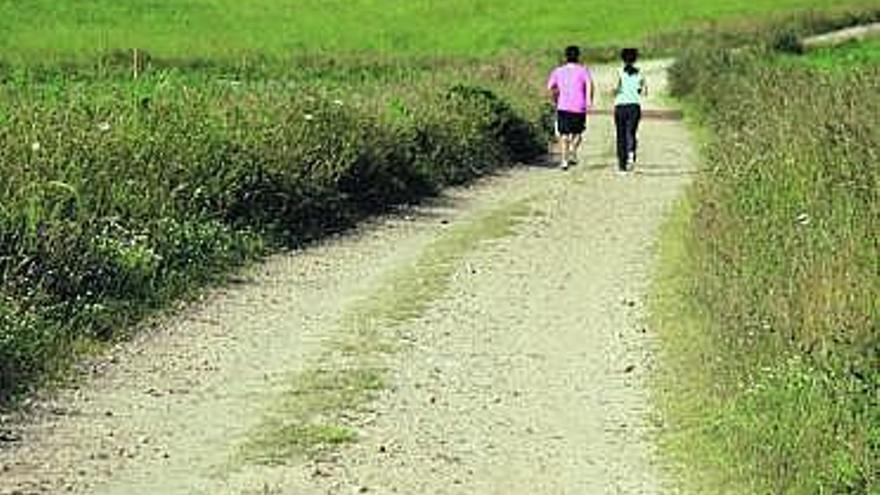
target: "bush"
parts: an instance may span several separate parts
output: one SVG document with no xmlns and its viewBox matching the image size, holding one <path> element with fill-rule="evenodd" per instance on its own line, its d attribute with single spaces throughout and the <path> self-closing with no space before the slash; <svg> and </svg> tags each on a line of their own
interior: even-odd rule
<svg viewBox="0 0 880 495">
<path fill-rule="evenodd" d="M 63 332 L 50 322 L 42 321 L 34 315 L 23 310 L 8 296 L 0 295 L 0 389 L 7 395 L 24 391 L 26 387 L 50 370 L 46 363 L 57 364 L 63 353 Z"/>
<path fill-rule="evenodd" d="M 58 363 L 60 353 L 79 338 L 109 339 L 141 315 L 264 253 L 267 246 L 294 246 L 351 225 L 361 218 L 400 203 L 413 202 L 450 184 L 461 183 L 541 152 L 536 130 L 508 104 L 488 89 L 460 86 L 428 96 L 405 88 L 386 109 L 378 96 L 364 103 L 341 101 L 319 87 L 250 81 L 230 84 L 171 73 L 154 73 L 139 82 L 117 84 L 100 78 L 83 81 L 58 79 L 36 85 L 11 83 L 0 89 L 4 110 L 0 125 L 0 292 L 6 297 L 2 311 L 0 402 Z"/>
</svg>

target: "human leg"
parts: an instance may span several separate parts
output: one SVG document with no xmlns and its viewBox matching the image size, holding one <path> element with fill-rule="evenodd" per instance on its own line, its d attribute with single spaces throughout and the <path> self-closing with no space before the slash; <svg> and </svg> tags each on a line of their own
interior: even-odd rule
<svg viewBox="0 0 880 495">
<path fill-rule="evenodd" d="M 582 134 L 576 134 L 572 136 L 569 163 L 576 164 L 578 163 L 578 155 L 580 146 L 582 142 Z"/>
<path fill-rule="evenodd" d="M 563 169 L 567 168 L 570 163 L 575 163 L 577 159 L 577 153 L 580 142 L 580 136 L 584 129 L 585 123 L 585 114 L 570 112 L 559 110 L 557 114 L 557 119 L 559 131 L 561 135 L 562 152 L 561 161 L 561 165 Z"/>
<path fill-rule="evenodd" d="M 636 106 L 634 110 L 633 122 L 632 129 L 632 146 L 631 150 L 632 156 L 632 161 L 635 162 L 637 158 L 638 146 L 638 131 L 640 123 L 641 117 L 641 106 Z"/>
<path fill-rule="evenodd" d="M 637 105 L 624 105 L 622 108 L 624 133 L 625 161 L 625 168 L 630 169 L 635 161 L 636 139 L 636 130 L 638 123 L 639 113 L 639 109 Z"/>
<path fill-rule="evenodd" d="M 627 142 L 626 131 L 625 108 L 622 106 L 616 106 L 614 112 L 614 117 L 616 132 L 616 137 L 618 165 L 620 170 L 626 170 L 627 156 Z"/>
<path fill-rule="evenodd" d="M 569 157 L 571 145 L 572 136 L 569 134 L 563 134 L 561 138 L 561 160 L 560 165 L 563 169 L 567 168 L 569 161 Z"/>
</svg>

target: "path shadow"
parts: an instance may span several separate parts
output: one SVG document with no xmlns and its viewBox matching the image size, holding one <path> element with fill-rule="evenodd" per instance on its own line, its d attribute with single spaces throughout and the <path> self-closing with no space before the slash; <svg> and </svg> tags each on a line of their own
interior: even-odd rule
<svg viewBox="0 0 880 495">
<path fill-rule="evenodd" d="M 559 158 L 557 154 L 553 153 L 549 153 L 527 163 L 521 165 L 527 168 L 539 168 L 543 169 L 552 168 L 557 168 L 559 165 Z"/>
</svg>

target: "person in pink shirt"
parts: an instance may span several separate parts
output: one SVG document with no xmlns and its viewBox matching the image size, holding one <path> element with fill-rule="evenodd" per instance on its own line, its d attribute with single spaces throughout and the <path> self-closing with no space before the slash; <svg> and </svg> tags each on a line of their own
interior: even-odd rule
<svg viewBox="0 0 880 495">
<path fill-rule="evenodd" d="M 566 170 L 570 164 L 576 164 L 578 151 L 586 124 L 586 115 L 592 103 L 594 94 L 594 86 L 590 71 L 584 66 L 579 63 L 580 51 L 577 46 L 570 46 L 565 49 L 566 63 L 554 69 L 550 75 L 547 85 L 557 110 L 557 132 L 562 139 L 561 168 Z"/>
</svg>

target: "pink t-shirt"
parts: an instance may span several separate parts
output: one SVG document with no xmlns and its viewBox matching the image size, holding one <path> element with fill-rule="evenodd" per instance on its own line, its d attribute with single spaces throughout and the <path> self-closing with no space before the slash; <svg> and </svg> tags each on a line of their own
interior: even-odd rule
<svg viewBox="0 0 880 495">
<path fill-rule="evenodd" d="M 591 74 L 587 68 L 579 64 L 569 63 L 553 70 L 547 84 L 548 89 L 559 88 L 559 97 L 557 101 L 557 109 L 559 110 L 577 113 L 585 113 L 591 105 L 588 88 L 591 81 Z"/>
</svg>

